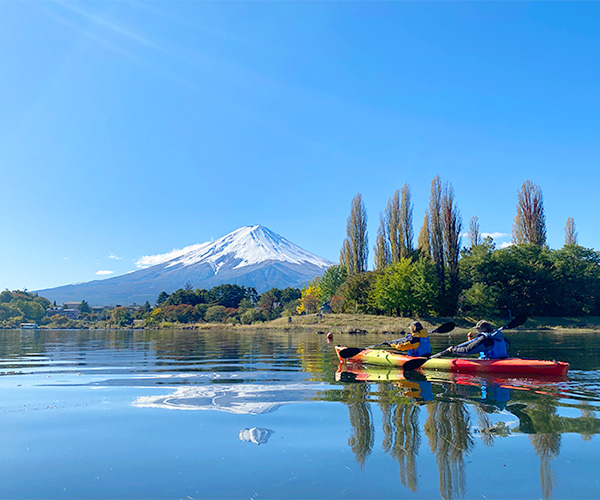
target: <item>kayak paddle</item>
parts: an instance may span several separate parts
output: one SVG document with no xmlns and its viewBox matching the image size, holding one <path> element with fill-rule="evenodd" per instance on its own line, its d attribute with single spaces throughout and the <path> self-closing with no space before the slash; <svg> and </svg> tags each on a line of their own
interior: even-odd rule
<svg viewBox="0 0 600 500">
<path fill-rule="evenodd" d="M 415 359 L 410 360 L 403 364 L 402 367 L 405 370 L 413 370 L 417 369 L 430 359 L 437 358 L 449 352 L 454 346 L 450 346 L 444 350 L 431 356 L 427 357 L 423 357 Z M 517 316 L 508 323 L 502 327 L 498 328 L 498 330 L 512 329 L 517 327 L 523 325 L 528 318 L 525 316 Z M 469 340 L 455 347 L 467 344 L 473 340 Z"/>
<path fill-rule="evenodd" d="M 350 358 L 367 349 L 371 349 L 383 346 L 390 346 L 388 341 L 382 343 L 366 347 L 367 348 L 348 347 L 341 350 L 338 354 L 340 358 L 345 359 Z M 449 322 L 441 325 L 437 328 L 427 333 L 429 334 L 436 333 L 447 333 L 453 330 L 456 326 L 454 322 Z"/>
</svg>

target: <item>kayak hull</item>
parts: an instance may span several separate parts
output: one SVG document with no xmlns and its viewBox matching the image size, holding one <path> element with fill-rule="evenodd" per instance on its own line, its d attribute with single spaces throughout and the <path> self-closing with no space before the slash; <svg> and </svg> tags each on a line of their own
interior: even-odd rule
<svg viewBox="0 0 600 500">
<path fill-rule="evenodd" d="M 469 373 L 495 373 L 525 376 L 563 376 L 567 374 L 570 365 L 565 362 L 524 359 L 518 358 L 495 359 L 461 358 L 434 358 L 426 361 L 421 368 L 432 370 Z M 340 358 L 340 362 L 351 362 L 400 368 L 409 360 L 423 358 L 417 358 L 382 349 L 365 349 L 353 357 L 346 359 Z M 345 348 L 344 346 L 335 346 L 338 357 L 341 350 Z"/>
</svg>

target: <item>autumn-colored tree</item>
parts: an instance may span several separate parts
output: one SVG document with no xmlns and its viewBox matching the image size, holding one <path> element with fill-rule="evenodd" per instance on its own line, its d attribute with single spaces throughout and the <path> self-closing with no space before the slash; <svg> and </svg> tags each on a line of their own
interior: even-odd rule
<svg viewBox="0 0 600 500">
<path fill-rule="evenodd" d="M 132 323 L 132 319 L 130 311 L 127 307 L 114 307 L 112 314 L 112 323 L 116 325 L 121 327 L 130 325 Z"/>
<path fill-rule="evenodd" d="M 182 304 L 174 306 L 167 306 L 162 309 L 163 317 L 167 321 L 183 323 L 187 323 L 199 321 L 201 319 L 201 315 L 198 310 L 194 307 L 190 305 L 186 304 Z"/>
<path fill-rule="evenodd" d="M 350 275 L 366 272 L 368 263 L 368 250 L 367 217 L 366 210 L 360 192 L 352 199 L 351 212 L 347 220 L 347 238 L 344 240 L 341 253 L 341 262 L 347 269 Z"/>
<path fill-rule="evenodd" d="M 333 312 L 336 313 L 342 313 L 344 309 L 345 301 L 344 297 L 338 295 L 334 295 L 333 297 L 332 295 L 330 302 L 330 306 Z"/>
<path fill-rule="evenodd" d="M 569 217 L 566 222 L 565 229 L 565 245 L 577 244 L 577 234 L 573 217 Z"/>
<path fill-rule="evenodd" d="M 310 284 L 308 287 L 302 290 L 302 296 L 300 299 L 300 303 L 297 309 L 297 314 L 308 314 L 315 313 L 317 310 L 319 305 L 318 288 Z"/>
<path fill-rule="evenodd" d="M 546 224 L 543 203 L 543 197 L 540 187 L 528 180 L 522 186 L 518 194 L 517 212 L 514 221 L 512 235 L 512 239 L 514 244 L 528 243 L 540 246 L 546 246 Z"/>
</svg>

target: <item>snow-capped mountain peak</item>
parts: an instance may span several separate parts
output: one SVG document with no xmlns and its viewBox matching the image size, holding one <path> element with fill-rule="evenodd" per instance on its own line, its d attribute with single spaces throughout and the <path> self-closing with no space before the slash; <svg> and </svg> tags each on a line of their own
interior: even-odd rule
<svg viewBox="0 0 600 500">
<path fill-rule="evenodd" d="M 265 227 L 260 225 L 253 225 L 240 228 L 215 241 L 189 247 L 190 251 L 169 261 L 167 267 L 179 265 L 188 266 L 207 262 L 214 269 L 215 273 L 226 263 L 237 262 L 231 268 L 237 269 L 267 261 L 280 261 L 295 264 L 312 264 L 318 267 L 325 268 L 334 264 L 303 249 Z"/>
<path fill-rule="evenodd" d="M 140 258 L 136 263 L 140 269 L 127 274 L 106 279 L 38 291 L 43 297 L 61 302 L 87 300 L 91 305 L 141 304 L 147 301 L 154 303 L 162 291 L 169 293 L 188 285 L 202 289 L 208 289 L 226 283 L 255 288 L 258 294 L 273 288 L 303 287 L 317 276 L 321 276 L 332 263 L 301 248 L 263 226 L 255 225 L 240 228 L 215 241 L 189 246 L 159 255 L 148 255 Z"/>
</svg>

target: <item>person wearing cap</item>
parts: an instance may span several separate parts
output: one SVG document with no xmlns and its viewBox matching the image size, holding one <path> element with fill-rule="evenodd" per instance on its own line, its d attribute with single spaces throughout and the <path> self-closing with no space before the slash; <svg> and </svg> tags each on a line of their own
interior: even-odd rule
<svg viewBox="0 0 600 500">
<path fill-rule="evenodd" d="M 508 357 L 507 342 L 502 333 L 502 329 L 495 329 L 488 321 L 480 320 L 476 325 L 477 334 L 475 335 L 470 331 L 468 337 L 469 341 L 454 347 L 448 349 L 449 353 L 461 356 L 465 356 L 479 353 L 481 359 L 500 359 Z"/>
<path fill-rule="evenodd" d="M 405 351 L 408 356 L 427 356 L 431 355 L 431 346 L 428 332 L 423 327 L 419 321 L 413 321 L 410 325 L 410 333 L 404 337 L 400 339 L 386 343 L 393 348 L 400 351 Z"/>
</svg>

